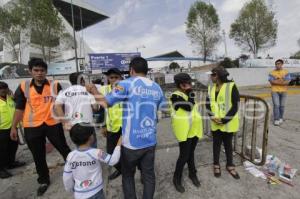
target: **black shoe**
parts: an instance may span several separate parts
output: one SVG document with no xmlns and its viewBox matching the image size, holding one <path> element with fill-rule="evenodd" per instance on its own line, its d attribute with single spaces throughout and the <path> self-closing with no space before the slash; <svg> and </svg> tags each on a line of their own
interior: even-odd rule
<svg viewBox="0 0 300 199">
<path fill-rule="evenodd" d="M 220 165 L 214 165 L 213 170 L 214 168 L 214 175 L 217 179 L 218 178 L 221 176 L 221 170 Z"/>
<path fill-rule="evenodd" d="M 182 186 L 181 182 L 181 178 L 179 178 L 174 176 L 173 179 L 173 183 L 175 187 L 175 188 L 178 192 L 183 193 L 185 192 L 185 188 Z"/>
<path fill-rule="evenodd" d="M 232 168 L 226 167 L 227 170 L 232 177 L 237 180 L 241 178 L 240 177 L 238 173 L 236 172 L 234 167 Z"/>
<path fill-rule="evenodd" d="M 109 177 L 109 180 L 114 180 L 115 179 L 121 175 L 121 172 L 117 170 L 116 171 L 112 173 Z"/>
<path fill-rule="evenodd" d="M 25 165 L 27 163 L 19 161 L 16 161 L 14 162 L 9 165 L 8 165 L 7 169 L 13 169 L 21 167 Z"/>
<path fill-rule="evenodd" d="M 190 174 L 189 177 L 194 185 L 197 187 L 200 187 L 201 185 L 199 180 L 196 174 Z"/>
<path fill-rule="evenodd" d="M 13 176 L 12 175 L 12 174 L 7 171 L 8 170 L 2 169 L 0 171 L 0 177 L 1 179 L 5 179 Z"/>
<path fill-rule="evenodd" d="M 49 184 L 40 184 L 39 188 L 37 190 L 37 196 L 42 196 L 47 190 L 49 186 Z"/>
</svg>

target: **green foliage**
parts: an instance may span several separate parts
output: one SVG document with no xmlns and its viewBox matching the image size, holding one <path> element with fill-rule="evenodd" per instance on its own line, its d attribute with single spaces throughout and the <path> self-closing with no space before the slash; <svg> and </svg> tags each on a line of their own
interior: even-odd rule
<svg viewBox="0 0 300 199">
<path fill-rule="evenodd" d="M 22 0 L 20 4 L 22 7 L 27 8 L 30 15 L 30 20 L 32 25 L 31 34 L 31 41 L 39 46 L 43 54 L 43 58 L 49 62 L 51 61 L 51 49 L 59 44 L 59 40 L 60 36 L 62 36 L 64 28 L 61 20 L 59 17 L 58 12 L 54 7 L 51 0 Z M 28 6 L 25 5 L 32 5 Z"/>
<path fill-rule="evenodd" d="M 0 34 L 4 35 L 5 38 L 14 50 L 16 59 L 18 56 L 18 51 L 21 51 L 20 46 L 17 51 L 16 45 L 21 43 L 21 32 L 27 28 L 31 30 L 31 42 L 35 44 L 41 49 L 43 56 L 44 60 L 50 62 L 51 56 L 51 48 L 56 47 L 59 43 L 60 38 L 64 32 L 64 28 L 61 20 L 59 17 L 58 12 L 54 7 L 51 0 L 19 0 L 17 4 L 16 3 L 9 6 L 9 9 L 7 9 L 0 7 Z"/>
<path fill-rule="evenodd" d="M 224 57 L 224 61 L 223 59 L 219 64 L 225 68 L 235 68 L 239 67 L 239 63 L 238 59 L 237 59 L 233 61 L 229 58 L 227 56 L 225 59 Z"/>
<path fill-rule="evenodd" d="M 16 46 L 22 42 L 20 42 L 21 38 L 21 31 L 25 28 L 26 28 L 28 20 L 28 15 L 23 9 L 23 8 L 16 4 L 12 4 L 11 8 L 9 9 L 2 7 L 0 7 L 0 33 L 4 38 L 7 42 L 6 43 L 12 50 L 14 56 L 14 60 L 19 61 L 20 46 Z"/>
<path fill-rule="evenodd" d="M 177 62 L 173 62 L 169 65 L 169 69 L 172 70 L 179 69 L 180 67 L 180 66 Z"/>
<path fill-rule="evenodd" d="M 276 44 L 278 24 L 277 20 L 275 18 L 275 14 L 267 8 L 264 0 L 253 0 L 250 2 L 245 4 L 241 10 L 238 17 L 232 25 L 231 24 L 230 38 L 234 39 L 236 44 L 242 48 L 242 49 L 252 53 L 256 57 L 260 49 L 267 49 L 274 46 Z"/>
<path fill-rule="evenodd" d="M 192 43 L 192 44 L 196 46 L 198 51 L 203 57 L 205 62 L 207 57 L 210 56 L 215 49 L 216 44 L 219 42 L 220 37 L 219 33 L 220 29 L 220 22 L 215 8 L 211 4 L 207 4 L 201 1 L 196 1 L 191 7 L 189 11 L 186 23 L 187 28 L 186 32 Z"/>
<path fill-rule="evenodd" d="M 299 51 L 294 54 L 295 55 L 290 56 L 290 59 L 300 59 L 300 51 Z"/>
</svg>

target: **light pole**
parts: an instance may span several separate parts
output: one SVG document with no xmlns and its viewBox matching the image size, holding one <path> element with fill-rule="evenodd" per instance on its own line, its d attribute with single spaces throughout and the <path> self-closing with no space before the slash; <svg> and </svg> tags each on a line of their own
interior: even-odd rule
<svg viewBox="0 0 300 199">
<path fill-rule="evenodd" d="M 71 0 L 71 8 L 72 22 L 73 34 L 74 42 L 75 58 L 76 68 L 76 72 L 79 72 L 78 65 L 77 49 L 77 45 L 75 31 L 75 27 L 74 16 L 73 5 L 73 1 Z"/>
<path fill-rule="evenodd" d="M 136 51 L 138 54 L 139 50 L 139 49 L 144 48 L 146 48 L 145 45 L 141 45 L 141 46 L 136 47 Z"/>
<path fill-rule="evenodd" d="M 226 33 L 224 29 L 223 30 L 222 32 L 223 36 L 224 43 L 225 51 L 225 57 L 227 57 L 228 56 L 227 51 L 226 37 Z"/>
</svg>

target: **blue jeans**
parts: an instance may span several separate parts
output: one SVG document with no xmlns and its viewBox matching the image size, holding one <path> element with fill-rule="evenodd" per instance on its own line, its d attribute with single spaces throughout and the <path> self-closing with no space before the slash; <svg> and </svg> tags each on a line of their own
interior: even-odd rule
<svg viewBox="0 0 300 199">
<path fill-rule="evenodd" d="M 273 111 L 274 121 L 281 119 L 283 119 L 284 112 L 284 108 L 287 94 L 285 93 L 287 92 L 272 92 Z"/>
<path fill-rule="evenodd" d="M 89 198 L 87 199 L 105 199 L 104 193 L 102 188 L 101 191 L 97 192 L 96 194 Z"/>
</svg>

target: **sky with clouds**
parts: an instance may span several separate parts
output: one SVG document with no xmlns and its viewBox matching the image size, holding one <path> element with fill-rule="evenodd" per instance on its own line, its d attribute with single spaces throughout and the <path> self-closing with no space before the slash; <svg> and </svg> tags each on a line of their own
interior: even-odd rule
<svg viewBox="0 0 300 199">
<path fill-rule="evenodd" d="M 84 32 L 84 38 L 89 46 L 96 52 L 102 53 L 117 52 L 135 52 L 138 47 L 143 57 L 149 57 L 177 50 L 186 56 L 197 56 L 192 45 L 186 35 L 186 28 L 185 23 L 190 7 L 196 0 L 102 0 L 83 0 L 87 3 L 97 8 L 107 14 L 110 18 L 98 24 L 88 28 Z M 300 37 L 300 27 L 299 23 L 300 15 L 300 0 L 267 0 L 267 4 L 271 5 L 276 14 L 276 18 L 279 22 L 278 31 L 277 45 L 269 50 L 259 53 L 263 57 L 269 54 L 276 58 L 288 57 L 293 53 L 300 49 L 296 42 Z M 228 51 L 228 55 L 233 58 L 239 56 L 242 52 L 228 36 L 231 24 L 237 17 L 241 8 L 247 0 L 204 0 L 213 4 L 217 10 L 221 23 L 221 30 L 224 29 L 227 34 L 226 38 Z M 224 42 L 219 42 L 215 55 L 224 55 Z"/>
</svg>

